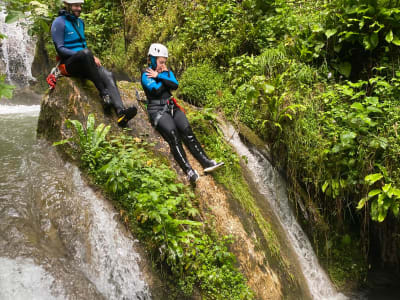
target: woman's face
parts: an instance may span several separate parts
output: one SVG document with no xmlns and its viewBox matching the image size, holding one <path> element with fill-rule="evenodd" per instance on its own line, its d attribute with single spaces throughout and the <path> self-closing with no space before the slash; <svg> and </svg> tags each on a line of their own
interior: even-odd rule
<svg viewBox="0 0 400 300">
<path fill-rule="evenodd" d="M 168 58 L 162 57 L 157 57 L 157 61 L 156 59 L 157 64 L 156 71 L 160 73 L 160 72 L 167 71 L 166 63 L 167 59 Z"/>
</svg>

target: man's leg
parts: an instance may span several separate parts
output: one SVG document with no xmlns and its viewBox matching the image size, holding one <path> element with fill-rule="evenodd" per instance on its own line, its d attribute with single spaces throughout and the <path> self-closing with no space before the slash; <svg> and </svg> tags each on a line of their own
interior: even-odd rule
<svg viewBox="0 0 400 300">
<path fill-rule="evenodd" d="M 89 79 L 94 83 L 99 92 L 101 97 L 108 95 L 108 92 L 99 73 L 97 65 L 95 64 L 93 55 L 91 51 L 87 48 L 78 52 L 74 55 L 65 60 L 64 64 L 67 72 L 73 76 L 75 76 Z"/>
<path fill-rule="evenodd" d="M 114 107 L 117 114 L 119 114 L 122 109 L 123 111 L 124 107 L 117 85 L 116 84 L 116 83 L 114 75 L 109 71 L 103 67 L 101 65 L 98 69 L 99 74 L 104 86 L 105 86 L 111 99 L 111 102 Z"/>
<path fill-rule="evenodd" d="M 113 73 L 102 67 L 99 67 L 99 73 L 102 80 L 109 94 L 111 100 L 111 104 L 112 104 L 117 114 L 118 118 L 118 125 L 121 127 L 126 127 L 129 120 L 133 118 L 137 113 L 137 109 L 134 105 L 126 109 L 123 104 Z"/>
</svg>

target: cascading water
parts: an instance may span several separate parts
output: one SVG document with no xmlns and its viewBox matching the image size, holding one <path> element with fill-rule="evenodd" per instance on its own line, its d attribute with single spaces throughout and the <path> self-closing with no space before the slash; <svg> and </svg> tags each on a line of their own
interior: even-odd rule
<svg viewBox="0 0 400 300">
<path fill-rule="evenodd" d="M 24 21 L 20 21 L 10 24 L 5 23 L 6 14 L 5 10 L 0 7 L 0 33 L 4 34 L 7 38 L 0 40 L 0 74 L 6 74 L 6 82 L 21 87 L 28 86 L 30 81 L 34 81 L 36 79 L 32 76 L 31 67 L 33 62 L 35 50 L 35 40 L 29 35 L 27 26 L 23 26 Z"/>
<path fill-rule="evenodd" d="M 39 106 L 4 106 L 0 107 L 0 205 L 0 280 L 0 299 L 21 299 L 23 295 L 33 295 L 28 299 L 150 299 L 151 295 L 139 267 L 139 256 L 135 251 L 135 242 L 116 219 L 116 213 L 107 200 L 97 196 L 93 190 L 84 183 L 77 168 L 69 164 L 65 165 L 53 147 L 42 141 L 37 141 L 35 135 Z"/>
<path fill-rule="evenodd" d="M 247 157 L 247 165 L 251 173 L 253 181 L 254 181 L 260 194 L 264 196 L 279 220 L 296 254 L 303 273 L 308 285 L 312 297 L 317 300 L 328 299 L 347 299 L 344 295 L 337 293 L 327 276 L 319 264 L 318 260 L 306 235 L 298 223 L 291 209 L 289 204 L 285 182 L 263 154 L 254 147 L 245 145 L 238 134 L 231 125 L 223 129 L 225 137 L 231 144 L 239 155 Z"/>
<path fill-rule="evenodd" d="M 137 252 L 137 243 L 119 222 L 117 214 L 109 202 L 96 194 L 82 179 L 79 170 L 70 164 L 65 164 L 53 147 L 47 143 L 36 139 L 36 129 L 40 107 L 37 102 L 27 98 L 17 105 L 8 105 L 14 101 L 0 103 L 0 300 L 10 300 L 31 299 L 37 300 L 50 299 L 151 299 L 151 294 L 140 267 L 140 258 Z M 14 76 L 14 60 L 10 57 L 17 57 L 16 53 L 27 47 L 25 43 L 30 40 L 26 38 L 16 43 L 7 42 L 7 52 L 2 48 L 8 77 L 19 86 L 25 85 L 30 79 L 30 64 L 33 59 L 33 51 L 26 51 L 22 59 L 29 67 L 22 69 L 15 68 L 24 76 Z M 8 36 L 8 40 L 18 40 L 22 31 L 17 24 L 4 27 L 4 14 L 1 12 L 0 31 Z"/>
</svg>

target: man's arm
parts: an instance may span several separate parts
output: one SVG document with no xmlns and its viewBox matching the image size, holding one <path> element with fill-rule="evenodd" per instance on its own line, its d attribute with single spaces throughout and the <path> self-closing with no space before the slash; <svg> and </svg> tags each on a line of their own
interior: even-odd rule
<svg viewBox="0 0 400 300">
<path fill-rule="evenodd" d="M 64 20 L 60 17 L 56 18 L 52 25 L 51 29 L 51 33 L 53 41 L 55 45 L 57 53 L 64 58 L 69 57 L 77 53 L 76 52 L 65 47 L 64 44 L 64 38 L 65 24 Z"/>
</svg>

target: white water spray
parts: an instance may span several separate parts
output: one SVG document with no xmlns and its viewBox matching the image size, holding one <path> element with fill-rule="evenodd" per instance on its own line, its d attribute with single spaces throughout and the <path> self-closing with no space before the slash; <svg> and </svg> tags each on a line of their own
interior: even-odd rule
<svg viewBox="0 0 400 300">
<path fill-rule="evenodd" d="M 27 23 L 26 20 L 15 22 L 11 24 L 5 24 L 6 12 L 0 6 L 0 33 L 6 35 L 6 38 L 0 40 L 0 74 L 6 74 L 6 81 L 11 84 L 17 85 L 21 87 L 29 85 L 29 82 L 36 79 L 32 76 L 31 67 L 34 59 L 35 47 L 35 40 L 28 33 L 28 26 L 24 26 L 23 22 Z"/>
<path fill-rule="evenodd" d="M 79 251 L 85 249 L 85 245 L 74 245 L 78 255 L 75 259 L 79 262 L 81 269 L 90 281 L 94 283 L 98 291 L 108 299 L 142 299 L 152 299 L 147 284 L 143 279 L 143 275 L 139 268 L 140 257 L 134 248 L 134 241 L 130 239 L 122 233 L 117 221 L 114 219 L 116 212 L 112 207 L 105 204 L 103 199 L 97 197 L 93 190 L 88 187 L 82 180 L 79 170 L 73 166 L 73 174 L 72 181 L 75 189 L 74 193 L 81 196 L 81 202 L 84 206 L 88 206 L 91 217 L 91 221 L 88 234 L 90 246 L 90 253 Z M 68 170 L 71 166 L 67 164 L 66 167 Z M 90 260 L 86 259 L 90 256 Z"/>
<path fill-rule="evenodd" d="M 20 300 L 24 299 L 39 300 L 47 299 L 48 300 L 59 300 L 66 299 L 66 296 L 63 294 L 62 289 L 52 275 L 47 272 L 41 267 L 35 264 L 32 259 L 20 258 L 13 259 L 0 257 L 0 299 L 7 300 Z"/>
<path fill-rule="evenodd" d="M 260 193 L 266 199 L 279 220 L 296 254 L 312 297 L 317 300 L 336 299 L 347 299 L 344 295 L 337 293 L 324 271 L 319 265 L 318 260 L 308 239 L 296 219 L 289 204 L 287 193 L 287 188 L 284 180 L 273 167 L 265 156 L 256 149 L 251 147 L 247 147 L 241 140 L 238 134 L 231 125 L 227 128 L 224 128 L 224 133 L 226 138 L 232 145 L 240 156 L 245 156 L 248 162 L 247 165 Z"/>
<path fill-rule="evenodd" d="M 27 114 L 31 116 L 38 116 L 40 111 L 40 105 L 0 105 L 0 115 L 22 114 Z"/>
</svg>

